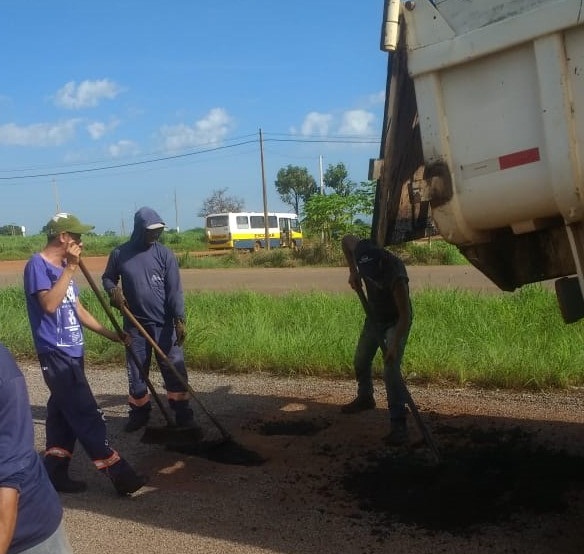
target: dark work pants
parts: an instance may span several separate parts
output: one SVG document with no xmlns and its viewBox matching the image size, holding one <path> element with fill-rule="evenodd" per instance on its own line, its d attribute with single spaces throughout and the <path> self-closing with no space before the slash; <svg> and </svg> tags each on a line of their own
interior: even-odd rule
<svg viewBox="0 0 584 554">
<path fill-rule="evenodd" d="M 377 352 L 380 347 L 379 340 L 382 336 L 386 346 L 392 343 L 395 339 L 395 326 L 378 329 L 373 322 L 366 318 L 357 345 L 354 358 L 354 365 L 358 389 L 358 395 L 364 397 L 373 396 L 372 363 Z M 404 418 L 407 414 L 406 403 L 406 397 L 401 375 L 401 364 L 409 332 L 402 340 L 399 346 L 397 359 L 391 364 L 384 364 L 383 376 L 391 419 Z"/>
<path fill-rule="evenodd" d="M 141 324 L 148 334 L 160 348 L 186 382 L 188 380 L 182 348 L 174 345 L 176 339 L 173 323 L 168 323 L 163 326 L 152 324 Z M 131 347 L 137 358 L 141 363 L 142 373 L 148 377 L 150 369 L 153 348 L 146 338 L 134 326 L 126 325 L 125 330 L 130 336 L 132 340 Z M 143 397 L 148 391 L 147 386 L 132 356 L 127 352 L 126 357 L 130 396 L 138 399 Z M 156 351 L 154 353 L 164 381 L 167 393 L 188 391 Z"/>
<path fill-rule="evenodd" d="M 51 393 L 47 404 L 46 433 L 46 448 L 61 448 L 72 453 L 77 439 L 93 462 L 98 462 L 109 458 L 116 453 L 110 448 L 103 414 L 98 406 L 85 375 L 83 357 L 70 357 L 60 351 L 54 351 L 50 353 L 38 355 L 44 379 Z"/>
</svg>

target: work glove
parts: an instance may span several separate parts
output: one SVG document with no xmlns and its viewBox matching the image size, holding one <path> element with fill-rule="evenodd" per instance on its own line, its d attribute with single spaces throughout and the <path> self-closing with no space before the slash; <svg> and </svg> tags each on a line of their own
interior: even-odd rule
<svg viewBox="0 0 584 554">
<path fill-rule="evenodd" d="M 186 337 L 186 327 L 184 319 L 180 318 L 176 318 L 174 321 L 175 330 L 176 338 L 175 345 L 181 347 L 183 344 Z"/>
<path fill-rule="evenodd" d="M 117 286 L 109 290 L 110 303 L 111 305 L 121 311 L 123 306 L 127 306 L 127 302 L 123 294 L 121 287 Z"/>
</svg>

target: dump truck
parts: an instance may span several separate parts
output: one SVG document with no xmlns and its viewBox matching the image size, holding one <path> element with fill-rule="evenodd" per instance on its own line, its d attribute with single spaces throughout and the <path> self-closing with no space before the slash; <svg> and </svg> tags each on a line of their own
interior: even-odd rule
<svg viewBox="0 0 584 554">
<path fill-rule="evenodd" d="M 380 48 L 388 53 L 386 102 L 379 159 L 370 160 L 369 178 L 378 182 L 373 219 L 373 235 L 379 244 L 389 245 L 416 239 L 436 233 L 455 246 L 477 268 L 504 292 L 532 283 L 554 279 L 559 306 L 566 322 L 578 321 L 584 314 L 584 0 L 385 0 Z"/>
</svg>

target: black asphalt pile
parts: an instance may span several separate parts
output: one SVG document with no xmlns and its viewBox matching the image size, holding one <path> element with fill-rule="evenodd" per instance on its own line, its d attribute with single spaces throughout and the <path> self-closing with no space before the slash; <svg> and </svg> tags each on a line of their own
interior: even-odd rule
<svg viewBox="0 0 584 554">
<path fill-rule="evenodd" d="M 258 433 L 269 436 L 274 435 L 307 436 L 311 436 L 330 426 L 330 421 L 320 418 L 315 418 L 311 419 L 281 420 L 266 421 L 258 425 Z"/>
<path fill-rule="evenodd" d="M 266 460 L 258 453 L 247 448 L 233 440 L 224 440 L 212 441 L 204 440 L 199 442 L 187 443 L 182 442 L 174 443 L 166 443 L 166 449 L 187 455 L 201 457 L 220 463 L 229 465 L 252 466 L 262 465 Z"/>
<path fill-rule="evenodd" d="M 357 464 L 348 462 L 343 482 L 344 489 L 352 496 L 357 498 L 361 509 L 377 515 L 387 523 L 398 522 L 430 530 L 464 534 L 476 526 L 513 521 L 523 515 L 552 513 L 561 514 L 573 508 L 573 504 L 584 489 L 584 458 L 535 446 L 530 435 L 516 428 L 504 430 L 500 429 L 456 428 L 444 426 L 433 431 L 441 445 L 442 463 L 437 465 L 431 462 L 422 451 L 406 451 L 397 448 L 371 452 Z"/>
</svg>

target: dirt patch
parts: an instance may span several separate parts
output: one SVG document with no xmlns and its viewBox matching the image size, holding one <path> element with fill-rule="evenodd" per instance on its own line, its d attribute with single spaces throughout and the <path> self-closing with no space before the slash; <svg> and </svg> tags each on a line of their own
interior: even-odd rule
<svg viewBox="0 0 584 554">
<path fill-rule="evenodd" d="M 300 268 L 241 268 L 219 269 L 181 269 L 182 284 L 185 291 L 208 290 L 222 291 L 251 290 L 271 294 L 283 294 L 294 291 L 304 291 L 351 292 L 347 282 L 348 275 L 346 267 L 302 267 Z M 410 266 L 408 270 L 411 290 L 422 290 L 429 287 L 460 288 L 485 292 L 500 292 L 498 288 L 476 269 L 471 266 Z M 0 261 L 0 286 L 22 285 L 22 272 L 27 260 Z M 85 266 L 99 285 L 108 257 L 84 257 Z M 88 287 L 87 283 L 80 272 L 76 279 L 80 287 Z"/>
</svg>

